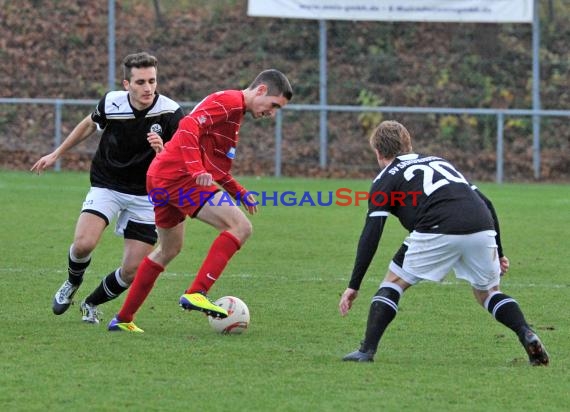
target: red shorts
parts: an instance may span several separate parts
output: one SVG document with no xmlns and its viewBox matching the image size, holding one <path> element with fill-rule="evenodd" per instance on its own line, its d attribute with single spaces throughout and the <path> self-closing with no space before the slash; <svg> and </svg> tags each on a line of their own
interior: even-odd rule
<svg viewBox="0 0 570 412">
<path fill-rule="evenodd" d="M 201 186 L 197 185 L 195 179 L 188 176 L 177 180 L 171 180 L 153 176 L 147 176 L 146 182 L 149 201 L 153 203 L 154 207 L 156 226 L 162 228 L 171 228 L 185 220 L 186 216 L 195 217 L 207 201 L 221 189 L 216 185 L 206 186 Z"/>
</svg>

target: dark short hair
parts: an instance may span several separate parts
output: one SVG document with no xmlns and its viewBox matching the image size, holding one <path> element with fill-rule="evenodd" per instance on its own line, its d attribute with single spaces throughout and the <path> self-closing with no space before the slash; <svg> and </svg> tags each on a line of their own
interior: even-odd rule
<svg viewBox="0 0 570 412">
<path fill-rule="evenodd" d="M 139 68 L 158 67 L 158 61 L 156 57 L 146 52 L 136 53 L 127 55 L 123 60 L 123 68 L 124 80 L 130 80 L 132 74 L 131 69 L 134 68 Z"/>
<path fill-rule="evenodd" d="M 272 96 L 278 96 L 283 95 L 287 100 L 291 100 L 293 93 L 291 85 L 287 77 L 281 72 L 275 69 L 270 69 L 261 71 L 247 89 L 253 89 L 261 84 L 265 84 L 268 88 L 267 95 Z"/>
</svg>

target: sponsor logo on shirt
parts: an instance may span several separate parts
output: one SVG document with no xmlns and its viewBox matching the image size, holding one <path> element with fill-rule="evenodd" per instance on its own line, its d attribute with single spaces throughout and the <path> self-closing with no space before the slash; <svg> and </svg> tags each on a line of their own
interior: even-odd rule
<svg viewBox="0 0 570 412">
<path fill-rule="evenodd" d="M 232 159 L 236 158 L 235 157 L 236 148 L 235 147 L 231 147 L 227 153 L 228 154 L 226 154 L 228 158 Z"/>
<path fill-rule="evenodd" d="M 152 132 L 154 132 L 161 136 L 162 132 L 162 128 L 160 124 L 156 124 L 151 125 L 150 130 Z"/>
</svg>

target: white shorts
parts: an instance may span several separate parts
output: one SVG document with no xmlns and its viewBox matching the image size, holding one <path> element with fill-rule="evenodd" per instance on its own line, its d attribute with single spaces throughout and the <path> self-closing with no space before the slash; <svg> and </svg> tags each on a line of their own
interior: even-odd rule
<svg viewBox="0 0 570 412">
<path fill-rule="evenodd" d="M 480 290 L 487 290 L 500 284 L 500 266 L 495 237 L 496 233 L 493 229 L 480 232 L 462 235 L 433 234 L 412 232 L 404 243 L 409 246 L 405 254 L 403 266 L 401 267 L 392 261 L 389 268 L 393 272 L 407 282 L 413 285 L 422 280 L 442 281 L 452 268 L 457 278 L 465 280 L 470 283 L 473 288 Z"/>
<path fill-rule="evenodd" d="M 85 198 L 81 212 L 87 212 L 95 214 L 106 220 L 108 225 L 116 217 L 115 233 L 119 236 L 125 236 L 125 230 L 130 223 L 141 225 L 151 225 L 153 231 L 155 222 L 154 208 L 148 199 L 147 195 L 131 195 L 104 188 L 95 187 L 91 187 Z"/>
</svg>

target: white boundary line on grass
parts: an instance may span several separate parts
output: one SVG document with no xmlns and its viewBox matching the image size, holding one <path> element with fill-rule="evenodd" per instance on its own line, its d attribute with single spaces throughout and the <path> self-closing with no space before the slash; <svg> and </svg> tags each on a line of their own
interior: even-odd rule
<svg viewBox="0 0 570 412">
<path fill-rule="evenodd" d="M 334 277 L 329 278 L 321 277 L 310 277 L 299 279 L 291 279 L 281 275 L 255 275 L 248 273 L 226 273 L 221 276 L 225 278 L 251 279 L 258 278 L 271 279 L 285 282 L 289 281 L 300 282 L 324 282 L 331 281 L 348 282 L 348 278 Z M 538 283 L 512 283 L 509 279 L 508 288 L 538 288 L 559 289 L 570 288 L 570 284 Z M 20 268 L 6 267 L 0 267 L 0 273 L 28 273 L 31 271 Z M 188 273 L 168 272 L 162 273 L 161 277 L 170 278 L 179 277 L 189 277 L 193 276 Z M 444 280 L 438 284 L 446 286 L 465 285 L 465 281 L 451 280 Z M 41 270 L 57 274 L 63 274 L 68 272 L 60 269 L 48 270 L 44 269 Z M 379 283 L 381 280 L 369 279 L 364 282 Z M 431 282 L 427 281 L 423 284 L 436 284 L 436 282 Z M 91 276 L 88 273 L 87 277 Z"/>
</svg>

